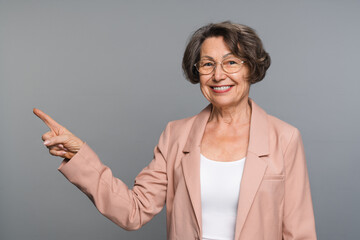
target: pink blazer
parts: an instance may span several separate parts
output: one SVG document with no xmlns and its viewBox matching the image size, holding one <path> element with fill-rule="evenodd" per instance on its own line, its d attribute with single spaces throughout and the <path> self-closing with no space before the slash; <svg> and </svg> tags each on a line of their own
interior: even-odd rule
<svg viewBox="0 0 360 240">
<path fill-rule="evenodd" d="M 202 227 L 200 189 L 200 144 L 211 110 L 211 104 L 198 114 L 190 118 L 169 122 L 160 137 L 158 144 L 154 150 L 154 158 L 136 177 L 133 189 L 129 189 L 122 181 L 114 177 L 110 169 L 102 164 L 95 152 L 86 143 L 70 161 L 63 161 L 59 169 L 69 181 L 74 184 L 89 197 L 101 213 L 118 225 L 127 230 L 136 230 L 146 223 L 166 205 L 167 221 L 167 239 L 176 240 L 202 239 Z M 269 115 L 250 99 L 252 108 L 249 145 L 242 179 L 237 212 L 235 239 L 240 240 L 295 240 L 316 239 L 315 224 L 308 175 L 301 136 L 296 128 L 274 117 Z"/>
</svg>

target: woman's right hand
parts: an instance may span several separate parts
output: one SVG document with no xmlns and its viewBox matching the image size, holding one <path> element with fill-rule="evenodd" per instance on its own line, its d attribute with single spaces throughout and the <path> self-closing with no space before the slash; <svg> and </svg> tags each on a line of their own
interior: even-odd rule
<svg viewBox="0 0 360 240">
<path fill-rule="evenodd" d="M 43 121 L 51 130 L 42 135 L 42 140 L 44 141 L 44 145 L 48 148 L 51 155 L 58 156 L 63 158 L 70 159 L 76 154 L 84 143 L 84 142 L 54 120 L 48 115 L 38 109 L 34 108 L 33 113 Z"/>
</svg>

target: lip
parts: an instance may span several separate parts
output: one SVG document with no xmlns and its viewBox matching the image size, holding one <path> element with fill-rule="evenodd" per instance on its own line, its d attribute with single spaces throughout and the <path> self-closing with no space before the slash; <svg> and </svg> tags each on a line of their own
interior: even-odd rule
<svg viewBox="0 0 360 240">
<path fill-rule="evenodd" d="M 218 86 L 210 86 L 210 88 L 211 88 L 213 92 L 218 93 L 224 93 L 230 91 L 232 89 L 233 85 L 222 85 Z M 227 88 L 219 90 L 221 89 L 214 89 L 214 87 L 229 87 Z"/>
</svg>

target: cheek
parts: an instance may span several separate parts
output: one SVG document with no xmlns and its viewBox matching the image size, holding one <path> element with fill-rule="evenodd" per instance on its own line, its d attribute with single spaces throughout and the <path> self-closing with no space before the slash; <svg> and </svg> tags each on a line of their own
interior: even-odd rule
<svg viewBox="0 0 360 240">
<path fill-rule="evenodd" d="M 244 82 L 240 84 L 239 93 L 242 95 L 246 95 L 249 91 L 249 85 L 245 82 Z"/>
<path fill-rule="evenodd" d="M 207 90 L 208 91 L 205 86 L 206 85 L 200 84 L 200 89 L 202 93 L 206 98 L 207 94 Z"/>
<path fill-rule="evenodd" d="M 200 77 L 200 83 L 199 81 L 201 91 L 203 92 L 206 91 L 207 87 L 206 85 L 207 81 L 208 80 L 204 77 Z"/>
<path fill-rule="evenodd" d="M 210 91 L 209 93 L 210 90 L 206 87 L 207 86 L 200 83 L 200 89 L 204 97 L 209 101 L 210 101 Z"/>
<path fill-rule="evenodd" d="M 245 73 L 243 73 L 236 76 L 236 79 L 233 79 L 239 84 L 237 85 L 241 88 L 238 88 L 243 92 L 245 92 L 249 90 L 250 86 L 250 85 L 247 80 L 247 74 Z"/>
<path fill-rule="evenodd" d="M 212 75 L 210 74 L 206 75 L 200 75 L 199 80 L 200 80 L 200 84 L 205 84 L 210 80 L 211 80 Z"/>
</svg>

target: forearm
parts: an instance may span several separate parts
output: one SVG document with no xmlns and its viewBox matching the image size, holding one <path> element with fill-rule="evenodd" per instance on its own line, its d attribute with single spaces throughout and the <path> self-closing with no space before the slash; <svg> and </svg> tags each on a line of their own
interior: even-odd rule
<svg viewBox="0 0 360 240">
<path fill-rule="evenodd" d="M 139 228 L 153 217 L 154 214 L 161 210 L 162 206 L 158 209 L 154 209 L 152 201 L 151 203 L 147 205 L 143 202 L 149 202 L 145 194 L 141 194 L 141 190 L 137 189 L 141 186 L 134 185 L 134 190 L 128 189 L 127 185 L 123 183 L 120 179 L 114 177 L 110 169 L 101 162 L 95 152 L 85 143 L 74 157 L 69 162 L 64 160 L 58 170 L 71 182 L 87 195 L 101 213 L 112 221 L 126 230 L 135 230 Z"/>
</svg>

